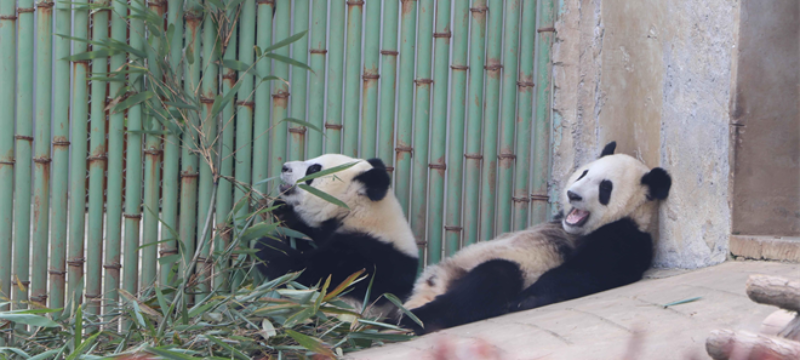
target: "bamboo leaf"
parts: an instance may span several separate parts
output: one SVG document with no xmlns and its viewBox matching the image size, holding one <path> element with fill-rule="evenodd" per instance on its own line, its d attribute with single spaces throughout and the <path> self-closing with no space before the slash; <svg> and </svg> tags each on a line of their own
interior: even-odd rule
<svg viewBox="0 0 800 360">
<path fill-rule="evenodd" d="M 337 296 L 341 293 L 355 281 L 359 276 L 365 272 L 365 269 L 358 270 L 356 273 L 352 274 L 336 287 L 334 290 L 327 294 L 323 300 L 324 302 L 328 302 L 331 299 Z"/>
<path fill-rule="evenodd" d="M 218 339 L 210 335 L 203 335 L 207 338 L 219 346 L 229 351 L 233 357 L 243 360 L 250 360 L 250 357 L 249 357 L 240 351 Z"/>
<path fill-rule="evenodd" d="M 28 360 L 43 360 L 47 359 L 61 351 L 61 349 L 53 349 L 44 352 L 40 354 L 29 358 Z M 59 358 L 56 356 L 57 357 L 52 357 L 55 359 Z"/>
<path fill-rule="evenodd" d="M 349 207 L 345 203 L 333 196 L 305 184 L 298 184 L 297 186 L 301 189 L 305 190 L 314 195 L 321 198 L 326 201 L 333 204 L 346 209 L 349 210 Z"/>
<path fill-rule="evenodd" d="M 21 356 L 26 359 L 30 359 L 30 355 L 20 349 L 16 348 L 6 347 L 0 347 L 0 353 L 11 352 L 15 353 Z"/>
<path fill-rule="evenodd" d="M 268 341 L 270 337 L 273 337 L 277 335 L 277 333 L 272 323 L 267 319 L 263 319 L 262 322 L 262 330 L 258 333 L 266 340 L 264 341 Z"/>
<path fill-rule="evenodd" d="M 215 99 L 215 101 L 212 106 L 212 118 L 216 118 L 216 117 L 222 110 L 234 97 L 237 94 L 243 83 L 240 81 L 235 85 L 222 97 L 218 95 Z"/>
<path fill-rule="evenodd" d="M 297 119 L 291 118 L 286 118 L 280 121 L 281 122 L 289 122 L 297 124 L 303 126 L 307 127 L 316 131 L 324 134 L 322 130 L 317 126 L 308 122 Z"/>
<path fill-rule="evenodd" d="M 174 360 L 197 360 L 201 359 L 201 358 L 188 355 L 178 352 L 173 349 L 166 349 L 147 347 L 146 351 L 153 354 L 158 355 L 164 358 Z"/>
<path fill-rule="evenodd" d="M 103 49 L 101 50 L 89 51 L 62 58 L 61 60 L 71 61 L 90 60 L 104 58 L 120 53 L 120 51 L 116 51 L 107 49 Z"/>
<path fill-rule="evenodd" d="M 327 169 L 322 170 L 318 172 L 308 175 L 297 180 L 295 183 L 298 184 L 304 183 L 306 181 L 319 178 L 325 176 L 333 174 L 347 169 L 359 163 L 361 161 L 355 161 Z"/>
<path fill-rule="evenodd" d="M 49 319 L 45 317 L 37 315 L 31 314 L 20 314 L 4 313 L 0 313 L 0 319 L 7 320 L 15 323 L 28 325 L 42 327 L 59 327 L 60 325 Z"/>
<path fill-rule="evenodd" d="M 200 111 L 199 107 L 193 104 L 186 103 L 174 102 L 165 101 L 164 104 L 170 106 L 177 108 L 184 109 L 189 109 L 193 110 Z"/>
<path fill-rule="evenodd" d="M 364 339 L 378 341 L 393 341 L 397 342 L 411 340 L 412 336 L 400 334 L 364 332 L 351 332 L 348 337 L 352 339 Z"/>
<path fill-rule="evenodd" d="M 262 50 L 264 55 L 268 53 L 288 45 L 293 43 L 304 37 L 308 32 L 308 30 L 304 30 L 285 39 L 281 40 L 274 44 Z"/>
<path fill-rule="evenodd" d="M 143 91 L 145 92 L 138 93 L 129 97 L 115 106 L 113 112 L 117 113 L 123 110 L 125 110 L 135 105 L 148 100 L 156 94 L 152 91 Z"/>
<path fill-rule="evenodd" d="M 93 344 L 95 340 L 102 332 L 97 332 L 88 338 L 78 346 L 75 349 L 65 360 L 74 360 L 84 353 L 87 349 L 87 348 Z"/>
<path fill-rule="evenodd" d="M 325 347 L 323 342 L 319 339 L 301 334 L 292 330 L 287 329 L 286 333 L 299 344 L 305 348 L 315 353 L 335 359 L 335 355 L 329 348 Z"/>
<path fill-rule="evenodd" d="M 419 325 L 424 328 L 424 325 L 421 320 L 410 311 L 403 306 L 399 298 L 392 294 L 388 293 L 382 295 L 391 302 L 401 310 L 404 314 L 410 318 Z"/>
<path fill-rule="evenodd" d="M 252 226 L 241 235 L 241 241 L 246 243 L 253 240 L 263 237 L 273 232 L 279 225 L 279 223 L 270 223 L 264 222 L 259 224 Z"/>
<path fill-rule="evenodd" d="M 278 61 L 305 69 L 312 72 L 312 73 L 317 74 L 309 66 L 303 63 L 292 58 L 277 54 L 273 53 L 266 53 L 263 57 L 268 57 Z"/>
</svg>

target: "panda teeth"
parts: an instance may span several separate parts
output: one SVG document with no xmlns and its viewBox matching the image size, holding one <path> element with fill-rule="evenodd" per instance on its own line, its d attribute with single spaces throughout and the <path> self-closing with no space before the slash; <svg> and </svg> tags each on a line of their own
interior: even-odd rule
<svg viewBox="0 0 800 360">
<path fill-rule="evenodd" d="M 590 214 L 589 212 L 581 209 L 574 208 L 568 215 L 566 219 L 567 223 L 574 226 L 580 226 L 585 223 L 588 218 Z"/>
</svg>

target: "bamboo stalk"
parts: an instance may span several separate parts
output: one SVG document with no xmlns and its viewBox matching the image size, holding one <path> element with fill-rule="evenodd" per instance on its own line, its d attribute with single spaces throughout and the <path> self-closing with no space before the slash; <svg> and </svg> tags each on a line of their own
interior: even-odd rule
<svg viewBox="0 0 800 360">
<path fill-rule="evenodd" d="M 354 0 L 356 1 L 347 1 L 347 31 L 346 50 L 344 118 L 342 153 L 349 156 L 358 157 L 359 130 L 358 121 L 359 121 L 360 89 L 359 79 L 361 71 L 361 46 L 362 24 L 362 8 L 364 1 Z"/>
<path fill-rule="evenodd" d="M 327 12 L 328 6 L 328 0 L 313 0 L 312 5 L 312 19 L 310 61 L 310 66 L 314 72 L 310 75 L 309 90 L 309 112 L 308 121 L 322 130 L 324 125 L 325 89 L 325 83 L 326 71 L 325 67 L 326 55 Z M 310 131 L 307 136 L 308 147 L 307 158 L 314 158 L 323 154 L 323 133 L 316 131 Z"/>
<path fill-rule="evenodd" d="M 49 234 L 50 188 L 50 169 L 51 159 L 50 155 L 51 135 L 52 45 L 52 2 L 42 2 L 37 5 L 36 68 L 36 97 L 37 107 L 35 115 L 36 130 L 35 139 L 34 167 L 33 236 L 31 293 L 31 300 L 45 307 L 47 296 L 47 277 Z"/>
<path fill-rule="evenodd" d="M 379 72 L 378 63 L 380 51 L 381 2 L 369 2 L 366 7 L 365 43 L 363 73 L 363 94 L 361 136 L 360 157 L 367 159 L 376 157 L 376 145 L 378 137 L 377 131 L 378 119 L 378 88 Z"/>
<path fill-rule="evenodd" d="M 239 81 L 241 85 L 238 93 L 236 106 L 236 134 L 235 138 L 236 144 L 234 155 L 236 161 L 234 167 L 235 179 L 241 183 L 249 184 L 252 176 L 252 132 L 253 126 L 252 113 L 254 104 L 252 99 L 253 85 L 253 76 L 239 71 Z M 239 18 L 241 30 L 239 34 L 239 51 L 238 60 L 251 65 L 254 59 L 255 31 L 255 13 L 256 7 L 255 0 L 247 0 L 242 3 Z M 248 195 L 247 190 L 237 186 L 234 190 L 234 202 L 238 202 Z M 249 212 L 249 204 L 245 204 L 235 216 L 243 216 Z"/>
<path fill-rule="evenodd" d="M 528 212 L 530 200 L 528 195 L 530 154 L 531 148 L 531 124 L 533 109 L 533 86 L 534 39 L 536 24 L 536 0 L 524 0 L 522 7 L 522 19 L 518 91 L 519 99 L 517 121 L 516 169 L 514 181 L 515 185 L 513 197 L 514 215 L 514 228 L 519 231 L 526 228 L 528 224 Z"/>
<path fill-rule="evenodd" d="M 305 121 L 306 119 L 306 85 L 308 71 L 301 67 L 292 67 L 292 75 L 291 79 L 292 83 L 291 110 L 291 117 Z M 288 126 L 289 135 L 289 145 L 288 160 L 303 160 L 305 157 L 305 146 L 307 130 L 305 126 Z M 293 34 L 299 33 L 303 31 L 307 31 L 309 27 L 309 0 L 293 0 L 295 13 L 294 14 Z M 304 64 L 308 64 L 308 37 L 305 37 L 292 44 L 292 58 Z"/>
<path fill-rule="evenodd" d="M 278 81 L 274 84 L 273 89 L 272 118 L 274 124 L 270 133 L 271 145 L 269 177 L 280 175 L 280 169 L 286 160 L 287 151 L 286 149 L 287 123 L 283 120 L 287 117 L 288 99 L 290 95 L 290 91 L 285 82 Z M 287 0 L 278 0 L 275 7 L 276 15 L 274 21 L 274 36 L 275 42 L 288 38 L 291 24 L 291 2 Z M 289 68 L 288 64 L 276 60 L 273 65 L 273 71 L 274 75 L 283 79 L 289 79 Z M 289 47 L 285 46 L 275 50 L 275 54 L 289 57 Z"/>
<path fill-rule="evenodd" d="M 166 257 L 177 254 L 177 234 L 172 233 L 178 229 L 178 206 L 180 167 L 180 138 L 178 134 L 169 131 L 164 141 L 161 220 L 163 224 L 160 235 L 161 241 L 168 240 L 161 244 L 160 257 Z M 179 85 L 183 74 L 182 63 L 183 51 L 184 21 L 183 0 L 168 0 L 167 24 L 174 29 L 170 44 L 170 52 L 169 59 L 170 69 Z M 168 284 L 175 262 L 171 261 L 161 262 L 159 280 L 160 284 Z"/>
<path fill-rule="evenodd" d="M 14 272 L 11 279 L 18 286 L 14 286 L 14 300 L 20 302 L 28 300 L 30 245 L 31 201 L 31 189 L 32 131 L 33 116 L 32 112 L 33 54 L 33 37 L 34 33 L 33 0 L 23 0 L 18 3 L 18 8 L 25 10 L 18 13 L 18 44 L 28 46 L 19 46 L 17 50 L 16 134 L 15 171 L 15 232 L 14 255 Z M 17 303 L 17 308 L 25 308 L 25 304 Z"/>
<path fill-rule="evenodd" d="M 439 262 L 442 254 L 442 238 L 444 215 L 444 202 L 445 190 L 444 186 L 446 169 L 447 123 L 447 107 L 449 74 L 448 70 L 450 43 L 450 24 L 451 2 L 446 0 L 437 1 L 435 30 L 434 35 L 434 86 L 431 137 L 430 165 L 430 207 L 427 236 L 428 240 L 428 264 L 434 264 Z M 463 133 L 463 121 L 456 129 L 459 138 Z M 465 20 L 467 14 L 463 14 Z"/>
<path fill-rule="evenodd" d="M 200 136 L 201 150 L 204 155 L 200 165 L 198 207 L 197 234 L 203 234 L 206 223 L 206 213 L 213 205 L 211 201 L 214 183 L 212 165 L 216 170 L 217 162 L 217 132 L 218 119 L 211 116 L 214 99 L 218 92 L 218 68 L 217 64 L 219 49 L 216 45 L 217 35 L 217 29 L 211 15 L 206 13 L 203 20 L 203 26 L 202 41 L 203 45 L 202 72 L 200 101 L 202 105 L 202 119 Z M 198 271 L 198 293 L 195 298 L 195 302 L 200 302 L 210 289 L 211 273 L 211 236 L 209 232 L 205 237 L 197 240 L 204 245 L 201 249 L 201 259 L 197 262 L 202 264 Z M 206 1 L 206 8 L 213 5 Z"/>
<path fill-rule="evenodd" d="M 502 95 L 500 133 L 497 197 L 497 233 L 505 233 L 511 231 L 512 209 L 512 194 L 514 170 L 514 165 L 516 157 L 514 144 L 516 111 L 518 50 L 520 34 L 519 30 L 520 10 L 520 0 L 510 0 L 506 1 L 503 61 L 503 73 L 501 95 Z"/>
<path fill-rule="evenodd" d="M 396 153 L 395 165 L 397 171 L 395 181 L 395 192 L 405 214 L 408 215 L 411 177 L 412 135 L 414 80 L 414 70 L 417 11 L 416 7 L 417 1 L 405 0 L 401 2 L 401 30 L 398 89 L 398 103 Z"/>
<path fill-rule="evenodd" d="M 462 232 L 461 224 L 462 212 L 462 192 L 464 152 L 464 132 L 466 103 L 467 57 L 469 34 L 469 3 L 465 1 L 455 2 L 453 30 L 453 58 L 451 68 L 453 72 L 450 117 L 450 134 L 449 153 L 447 167 L 447 201 L 445 233 L 445 256 L 449 256 L 455 253 L 459 248 Z M 436 95 L 434 101 L 438 101 Z"/>
<path fill-rule="evenodd" d="M 14 132 L 10 131 L 0 132 L 0 295 L 7 298 L 11 297 L 12 247 L 13 240 L 12 233 L 14 208 L 13 210 L 14 183 L 15 179 L 14 170 L 15 153 L 14 148 Z M 15 1 L 11 0 L 0 1 L 0 84 L 15 84 L 16 68 L 16 38 L 15 34 L 16 22 L 16 16 Z M 15 104 L 14 98 L 15 90 L 13 86 L 0 86 L 0 107 L 10 114 L 14 114 Z M 5 129 L 14 129 L 14 116 L 2 116 L 0 120 L 0 125 Z M 0 305 L 0 311 L 8 310 L 8 305 Z M 0 345 L 5 344 L 0 337 Z"/>
<path fill-rule="evenodd" d="M 69 174 L 69 135 L 70 63 L 65 58 L 70 55 L 70 40 L 59 35 L 53 38 L 55 59 L 53 88 L 54 88 L 53 110 L 54 120 L 52 144 L 53 148 L 53 157 L 52 170 L 54 174 Z M 68 210 L 69 205 L 68 196 L 68 190 L 69 184 L 67 176 L 55 176 L 52 180 L 52 198 L 50 260 L 50 266 L 49 307 L 53 309 L 63 308 L 64 304 L 66 272 L 66 257 Z M 56 3 L 56 34 L 71 34 L 71 9 L 69 3 Z M 109 227 L 112 226 L 109 212 Z M 4 277 L 0 276 L 0 282 L 5 281 Z M 117 213 L 120 217 L 121 204 Z M 1 78 L 0 83 L 5 83 Z"/>
<path fill-rule="evenodd" d="M 125 206 L 124 218 L 125 224 L 125 243 L 123 265 L 123 289 L 132 294 L 136 294 L 139 288 L 138 277 L 139 247 L 142 195 L 142 190 L 140 186 L 133 186 L 142 182 L 142 136 L 140 132 L 142 128 L 142 104 L 135 104 L 128 109 L 127 122 L 127 138 L 126 171 Z M 144 49 L 144 21 L 133 17 L 130 21 L 130 30 L 129 43 L 132 48 L 139 49 Z M 141 0 L 132 0 L 130 5 L 139 11 L 145 10 L 145 2 Z M 132 81 L 133 90 L 139 91 L 143 89 L 141 80 Z M 130 61 L 143 66 L 143 59 L 131 57 Z"/>
<path fill-rule="evenodd" d="M 398 18 L 399 4 L 392 2 L 387 2 L 383 8 L 383 32 L 381 48 L 380 91 L 380 110 L 378 144 L 377 154 L 385 163 L 391 173 L 394 169 L 394 141 L 396 78 L 398 50 L 397 44 Z"/>
<path fill-rule="evenodd" d="M 88 230 L 86 258 L 86 268 L 87 276 L 85 282 L 87 303 L 86 314 L 100 314 L 100 302 L 102 295 L 101 280 L 103 240 L 104 196 L 104 175 L 107 158 L 106 151 L 105 130 L 106 82 L 94 79 L 91 84 L 90 122 L 91 126 L 89 156 L 89 201 Z M 98 42 L 105 41 L 108 37 L 108 11 L 103 11 L 93 12 L 92 25 L 92 40 Z M 107 58 L 102 57 L 92 60 L 92 73 L 100 75 L 108 72 Z M 94 0 L 95 4 L 102 6 L 110 5 L 107 0 Z"/>
<path fill-rule="evenodd" d="M 478 222 L 481 158 L 481 134 L 483 109 L 485 49 L 486 19 L 486 0 L 474 0 L 471 10 L 472 22 L 470 29 L 469 66 L 469 94 L 467 100 L 468 108 L 467 139 L 466 152 L 464 156 L 466 160 L 464 203 L 464 232 L 466 236 L 463 242 L 465 246 L 476 242 L 478 238 Z"/>
<path fill-rule="evenodd" d="M 337 153 L 341 151 L 342 107 L 342 93 L 344 69 L 344 49 L 345 3 L 337 1 L 332 3 L 329 8 L 330 18 L 330 26 L 329 33 L 330 43 L 328 48 L 330 55 L 328 62 L 328 73 L 327 96 L 325 130 L 326 143 L 325 148 L 325 153 Z M 272 176 L 279 174 L 275 172 Z M 273 154 L 272 159 L 276 158 Z"/>
<path fill-rule="evenodd" d="M 538 40 L 536 44 L 537 50 L 537 65 L 536 116 L 534 131 L 533 160 L 531 198 L 533 202 L 531 214 L 531 224 L 536 224 L 546 221 L 548 217 L 548 194 L 547 182 L 549 177 L 550 147 L 550 132 L 552 97 L 551 87 L 552 75 L 551 49 L 554 37 L 553 29 L 554 23 L 555 9 L 554 0 L 539 0 Z"/>
<path fill-rule="evenodd" d="M 430 96 L 432 80 L 431 75 L 431 51 L 433 35 L 434 0 L 421 0 L 419 3 L 416 75 L 414 82 L 416 86 L 414 125 L 414 152 L 412 156 L 412 173 L 415 180 L 412 185 L 410 223 L 418 243 L 426 243 L 428 248 L 428 264 L 439 262 L 441 251 L 441 243 L 434 243 L 426 242 L 427 199 L 428 171 L 428 145 L 430 125 Z M 420 270 L 425 266 L 420 262 Z M 424 249 L 420 249 L 422 258 Z"/>
<path fill-rule="evenodd" d="M 503 19 L 502 0 L 489 0 L 489 17 L 487 39 L 488 47 L 487 51 L 486 71 L 484 119 L 484 140 L 482 152 L 483 160 L 481 179 L 480 221 L 480 239 L 488 240 L 494 237 L 494 227 L 496 208 L 497 147 L 499 94 L 500 80 L 502 65 L 501 58 Z"/>
<path fill-rule="evenodd" d="M 271 124 L 270 113 L 270 82 L 259 82 L 256 87 L 255 94 L 255 112 L 254 131 L 253 152 L 257 156 L 253 162 L 252 183 L 255 184 L 269 177 L 268 156 L 259 156 L 259 154 L 265 155 L 269 153 L 269 132 Z M 274 3 L 270 2 L 258 2 L 257 9 L 257 18 L 259 22 L 257 28 L 257 44 L 262 50 L 272 45 L 272 27 Z M 270 75 L 270 59 L 260 59 L 255 67 L 260 77 Z M 262 183 L 253 187 L 264 194 L 267 190 L 268 183 Z"/>
</svg>

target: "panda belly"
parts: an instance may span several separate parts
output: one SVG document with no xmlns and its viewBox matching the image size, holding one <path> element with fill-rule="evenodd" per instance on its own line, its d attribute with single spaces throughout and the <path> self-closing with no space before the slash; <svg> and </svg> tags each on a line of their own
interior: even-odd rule
<svg viewBox="0 0 800 360">
<path fill-rule="evenodd" d="M 428 267 L 419 278 L 409 299 L 405 304 L 405 308 L 412 309 L 422 306 L 448 291 L 451 285 L 467 273 L 480 265 L 493 260 L 505 260 L 516 264 L 521 272 L 523 280 L 523 288 L 527 287 L 534 283 L 544 272 L 561 264 L 566 253 L 573 248 L 572 237 L 565 233 L 558 224 L 542 224 L 526 230 L 502 235 L 496 239 L 471 245 L 461 250 L 453 256 L 436 265 Z"/>
</svg>

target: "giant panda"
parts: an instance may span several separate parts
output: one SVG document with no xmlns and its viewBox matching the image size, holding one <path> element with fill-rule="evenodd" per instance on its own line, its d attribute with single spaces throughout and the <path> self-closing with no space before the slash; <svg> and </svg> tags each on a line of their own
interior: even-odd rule
<svg viewBox="0 0 800 360">
<path fill-rule="evenodd" d="M 650 169 L 637 159 L 625 154 L 614 154 L 616 141 L 605 146 L 598 159 L 579 168 L 566 182 L 560 201 L 567 213 L 566 217 L 561 214 L 554 222 L 537 225 L 525 230 L 502 235 L 495 240 L 469 245 L 439 264 L 427 268 L 416 282 L 411 296 L 404 306 L 423 322 L 424 329 L 405 315 L 401 321 L 402 325 L 422 334 L 511 312 L 538 307 L 592 294 L 638 281 L 652 264 L 653 243 L 648 230 L 658 201 L 667 198 L 671 184 L 670 176 L 662 167 Z"/>
<path fill-rule="evenodd" d="M 287 227 L 305 234 L 313 240 L 314 247 L 299 241 L 294 249 L 281 239 L 261 238 L 257 244 L 260 271 L 272 279 L 290 272 L 304 271 L 295 281 L 310 287 L 331 277 L 331 287 L 335 286 L 363 268 L 369 278 L 355 284 L 342 299 L 360 311 L 370 280 L 372 284 L 369 300 L 370 305 L 377 300 L 367 313 L 368 317 L 396 317 L 397 309 L 380 295 L 391 293 L 404 300 L 410 293 L 417 273 L 418 251 L 415 239 L 398 201 L 390 188 L 391 179 L 383 162 L 379 159 L 361 160 L 338 154 L 327 154 L 310 160 L 286 162 L 282 167 L 280 194 L 274 205 L 278 206 L 273 212 Z M 343 201 L 349 209 L 335 205 L 297 186 L 296 181 L 311 174 L 351 163 L 355 165 L 332 174 L 304 181 L 307 185 Z"/>
</svg>

